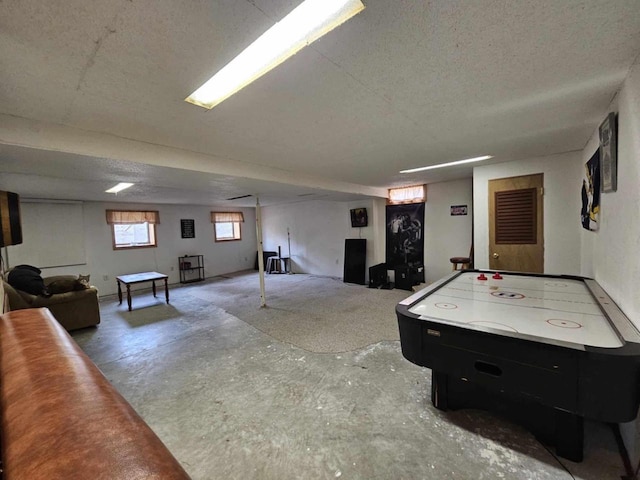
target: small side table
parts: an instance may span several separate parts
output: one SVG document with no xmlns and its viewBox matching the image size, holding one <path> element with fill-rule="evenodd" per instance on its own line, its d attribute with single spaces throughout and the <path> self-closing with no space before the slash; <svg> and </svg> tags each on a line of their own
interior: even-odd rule
<svg viewBox="0 0 640 480">
<path fill-rule="evenodd" d="M 164 280 L 166 303 L 169 304 L 168 276 L 157 272 L 142 272 L 144 273 L 139 273 L 117 276 L 116 279 L 117 281 L 119 304 L 122 304 L 122 295 L 121 284 L 126 285 L 128 309 L 130 312 L 132 309 L 131 292 L 130 288 L 132 284 L 147 282 L 152 281 L 152 291 L 155 298 L 156 296 L 156 280 Z"/>
</svg>

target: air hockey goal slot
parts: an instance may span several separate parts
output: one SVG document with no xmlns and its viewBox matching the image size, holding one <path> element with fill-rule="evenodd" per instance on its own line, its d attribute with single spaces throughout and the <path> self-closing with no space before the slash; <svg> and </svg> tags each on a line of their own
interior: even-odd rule
<svg viewBox="0 0 640 480">
<path fill-rule="evenodd" d="M 502 374 L 502 369 L 497 365 L 477 360 L 474 365 L 475 369 L 479 372 L 485 374 L 495 377 L 500 377 Z"/>
</svg>

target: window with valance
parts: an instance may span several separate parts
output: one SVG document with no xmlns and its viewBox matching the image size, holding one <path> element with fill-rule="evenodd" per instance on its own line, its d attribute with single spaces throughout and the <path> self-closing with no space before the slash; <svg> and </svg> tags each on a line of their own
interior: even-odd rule
<svg viewBox="0 0 640 480">
<path fill-rule="evenodd" d="M 211 212 L 211 221 L 214 227 L 214 237 L 216 242 L 227 241 L 241 240 L 241 223 L 244 223 L 244 217 L 242 212 Z"/>
<path fill-rule="evenodd" d="M 154 211 L 106 210 L 106 222 L 111 226 L 113 243 L 113 250 L 123 249 L 157 247 L 155 225 L 160 223 L 159 212 Z"/>
</svg>

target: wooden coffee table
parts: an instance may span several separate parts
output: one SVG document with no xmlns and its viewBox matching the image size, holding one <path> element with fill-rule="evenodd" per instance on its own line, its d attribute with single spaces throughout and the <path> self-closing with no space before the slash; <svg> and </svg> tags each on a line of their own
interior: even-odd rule
<svg viewBox="0 0 640 480">
<path fill-rule="evenodd" d="M 144 273 L 139 273 L 123 275 L 116 277 L 118 289 L 119 304 L 122 304 L 122 295 L 121 284 L 126 285 L 128 309 L 130 312 L 132 309 L 131 292 L 130 287 L 134 284 L 152 281 L 152 289 L 154 297 L 156 296 L 156 280 L 164 280 L 166 303 L 169 304 L 168 276 L 157 272 L 142 272 Z"/>
</svg>

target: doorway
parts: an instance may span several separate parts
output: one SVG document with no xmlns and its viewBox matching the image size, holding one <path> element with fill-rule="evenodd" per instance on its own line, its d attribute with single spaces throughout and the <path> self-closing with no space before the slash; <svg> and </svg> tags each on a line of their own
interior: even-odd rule
<svg viewBox="0 0 640 480">
<path fill-rule="evenodd" d="M 491 269 L 524 272 L 544 273 L 543 197 L 543 173 L 538 174 L 489 180 L 489 264 Z"/>
</svg>

